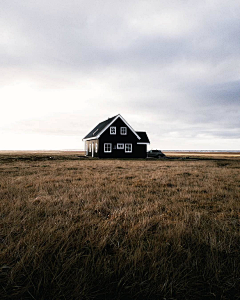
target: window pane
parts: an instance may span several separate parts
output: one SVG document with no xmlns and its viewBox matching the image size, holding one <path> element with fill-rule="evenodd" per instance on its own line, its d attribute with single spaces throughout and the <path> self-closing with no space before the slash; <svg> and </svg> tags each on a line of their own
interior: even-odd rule
<svg viewBox="0 0 240 300">
<path fill-rule="evenodd" d="M 120 131 L 121 135 L 126 135 L 127 133 L 127 127 L 121 127 Z"/>
<path fill-rule="evenodd" d="M 124 144 L 117 144 L 117 149 L 124 149 Z"/>
<path fill-rule="evenodd" d="M 116 127 L 110 127 L 110 134 L 116 134 Z"/>
<path fill-rule="evenodd" d="M 125 152 L 132 152 L 132 144 L 125 144 Z"/>
<path fill-rule="evenodd" d="M 104 152 L 111 152 L 111 143 L 105 143 L 104 146 Z"/>
</svg>

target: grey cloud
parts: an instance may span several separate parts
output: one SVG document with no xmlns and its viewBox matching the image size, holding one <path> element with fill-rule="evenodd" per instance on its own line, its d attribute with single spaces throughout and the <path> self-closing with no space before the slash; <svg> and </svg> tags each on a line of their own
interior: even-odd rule
<svg viewBox="0 0 240 300">
<path fill-rule="evenodd" d="M 35 79 L 40 87 L 68 88 L 72 81 L 77 82 L 86 75 L 95 80 L 106 80 L 120 96 L 117 104 L 115 100 L 108 100 L 109 107 L 126 110 L 132 113 L 149 115 L 151 120 L 158 120 L 160 128 L 165 121 L 173 122 L 179 132 L 189 137 L 194 137 L 201 133 L 224 138 L 229 137 L 239 138 L 240 124 L 238 112 L 240 111 L 240 85 L 237 67 L 240 63 L 240 21 L 239 17 L 240 7 L 235 1 L 220 1 L 213 5 L 211 1 L 188 3 L 176 0 L 172 5 L 167 1 L 149 1 L 147 4 L 143 1 L 124 2 L 120 1 L 10 1 L 0 3 L 0 11 L 5 39 L 0 48 L 1 71 L 9 81 L 28 76 Z M 139 31 L 133 26 L 131 21 L 142 16 L 159 13 L 166 9 L 169 14 L 176 7 L 183 11 L 189 9 L 189 16 L 195 16 L 189 22 L 189 30 L 181 34 L 169 36 L 157 31 L 155 33 Z M 61 120 L 46 120 L 45 125 L 33 120 L 19 126 L 24 130 L 28 130 L 66 134 L 78 134 L 81 121 L 73 123 Z M 101 98 L 95 99 L 95 103 L 100 102 L 106 105 L 104 92 Z M 165 126 L 165 132 L 170 132 L 175 129 Z"/>
<path fill-rule="evenodd" d="M 137 33 L 129 26 L 127 17 L 134 16 L 133 6 L 127 5 L 118 6 L 119 12 L 113 9 L 114 5 L 109 2 L 100 9 L 100 13 L 92 4 L 88 4 L 84 1 L 79 2 L 73 1 L 68 5 L 62 1 L 60 5 L 53 1 L 51 6 L 48 2 L 34 4 L 28 1 L 23 2 L 11 1 L 4 4 L 2 13 L 10 27 L 10 39 L 15 40 L 19 34 L 24 42 L 19 48 L 17 39 L 13 45 L 14 51 L 9 51 L 9 47 L 1 55 L 3 63 L 38 68 L 42 65 L 50 65 L 54 68 L 61 69 L 68 68 L 79 71 L 106 67 L 114 65 L 129 68 L 143 69 L 147 66 L 159 64 L 159 67 L 181 60 L 212 61 L 219 61 L 233 54 L 233 49 L 239 56 L 240 52 L 238 35 L 239 31 L 238 21 L 231 24 L 229 20 L 225 22 L 217 20 L 211 14 L 213 26 L 209 20 L 202 20 L 207 24 L 181 37 L 169 38 L 156 35 L 150 37 L 145 34 Z M 126 13 L 129 7 L 132 13 Z"/>
<path fill-rule="evenodd" d="M 212 104 L 225 105 L 230 106 L 228 105 L 233 105 L 239 108 L 240 110 L 240 81 L 233 81 L 231 82 L 227 82 L 220 84 L 216 84 L 212 86 L 208 86 L 204 88 L 201 89 L 203 89 L 202 93 L 202 97 L 203 97 L 210 100 Z"/>
</svg>

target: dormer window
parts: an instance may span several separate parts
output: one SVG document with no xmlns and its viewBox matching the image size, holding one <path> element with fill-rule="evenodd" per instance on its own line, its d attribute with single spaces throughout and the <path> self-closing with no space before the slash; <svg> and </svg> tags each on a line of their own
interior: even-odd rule
<svg viewBox="0 0 240 300">
<path fill-rule="evenodd" d="M 110 127 L 110 134 L 112 135 L 116 135 L 116 127 Z"/>
<path fill-rule="evenodd" d="M 121 127 L 120 130 L 120 134 L 123 135 L 127 135 L 127 127 Z"/>
</svg>

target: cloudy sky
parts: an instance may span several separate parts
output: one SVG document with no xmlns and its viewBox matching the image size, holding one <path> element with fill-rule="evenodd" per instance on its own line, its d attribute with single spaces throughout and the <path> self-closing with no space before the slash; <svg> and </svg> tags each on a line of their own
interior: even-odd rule
<svg viewBox="0 0 240 300">
<path fill-rule="evenodd" d="M 135 130 L 147 131 L 151 144 L 150 148 L 169 149 L 211 149 L 240 150 L 240 0 L 232 0 L 118 0 L 1 0 L 0 5 L 0 105 L 0 150 L 13 149 L 83 149 L 82 138 L 99 122 L 120 113 Z"/>
</svg>

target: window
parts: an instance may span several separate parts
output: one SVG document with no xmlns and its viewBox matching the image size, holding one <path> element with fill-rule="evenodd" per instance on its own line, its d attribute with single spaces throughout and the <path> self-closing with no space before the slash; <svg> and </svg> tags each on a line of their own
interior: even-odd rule
<svg viewBox="0 0 240 300">
<path fill-rule="evenodd" d="M 132 144 L 125 144 L 125 152 L 128 153 L 132 153 Z"/>
<path fill-rule="evenodd" d="M 104 152 L 107 153 L 111 153 L 112 151 L 112 144 L 110 143 L 104 143 Z"/>
<path fill-rule="evenodd" d="M 116 127 L 110 127 L 110 134 L 112 135 L 116 135 Z"/>
<path fill-rule="evenodd" d="M 96 142 L 95 147 L 95 151 L 97 154 L 98 148 L 98 144 Z"/>
<path fill-rule="evenodd" d="M 89 145 L 89 152 L 91 152 L 91 142 Z"/>
<path fill-rule="evenodd" d="M 124 149 L 124 144 L 122 143 L 118 143 L 117 145 L 117 149 Z"/>
<path fill-rule="evenodd" d="M 123 135 L 127 135 L 127 127 L 121 127 L 120 130 L 120 134 Z"/>
</svg>

